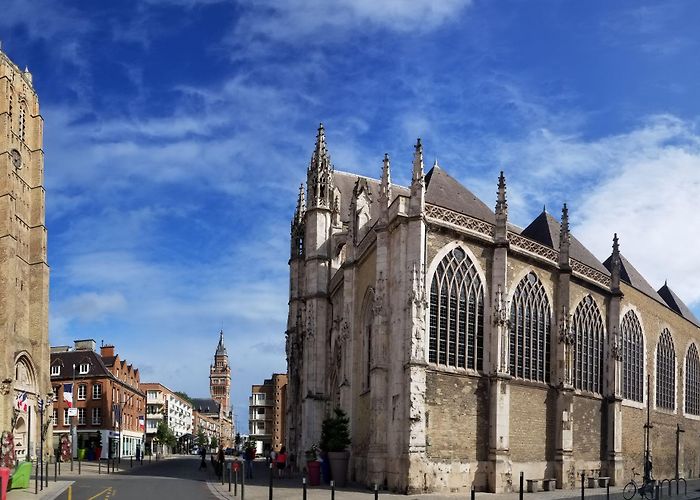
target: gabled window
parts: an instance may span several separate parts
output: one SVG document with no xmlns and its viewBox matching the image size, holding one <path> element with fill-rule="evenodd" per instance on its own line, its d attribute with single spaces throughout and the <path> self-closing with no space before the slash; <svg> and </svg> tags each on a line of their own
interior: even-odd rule
<svg viewBox="0 0 700 500">
<path fill-rule="evenodd" d="M 635 312 L 630 310 L 625 315 L 622 320 L 620 330 L 621 335 L 623 362 L 622 385 L 623 398 L 639 402 L 643 402 L 644 358 L 644 343 L 642 333 L 641 325 Z"/>
<path fill-rule="evenodd" d="M 90 367 L 89 363 L 81 363 L 79 366 L 79 374 L 83 375 L 84 374 L 88 374 L 89 372 L 89 367 Z"/>
<path fill-rule="evenodd" d="M 428 361 L 441 365 L 479 370 L 483 369 L 484 328 L 483 307 L 483 287 L 475 266 L 462 248 L 456 247 L 446 255 L 438 265 L 432 280 L 430 294 Z"/>
<path fill-rule="evenodd" d="M 53 364 L 55 365 L 51 365 L 50 372 L 50 376 L 59 376 L 61 371 L 61 366 L 58 364 Z"/>
<path fill-rule="evenodd" d="M 514 377 L 543 382 L 549 382 L 550 348 L 550 305 L 543 285 L 536 275 L 531 272 L 522 279 L 514 291 L 511 306 L 510 341 L 510 372 Z"/>
<path fill-rule="evenodd" d="M 597 305 L 591 296 L 587 294 L 578 305 L 573 316 L 573 330 L 575 335 L 574 352 L 575 365 L 574 382 L 574 388 L 600 394 L 602 386 L 602 364 L 604 333 L 602 317 Z"/>
<path fill-rule="evenodd" d="M 696 346 L 693 342 L 689 348 L 686 358 L 685 381 L 685 412 L 694 415 L 700 415 L 700 361 Z"/>
<path fill-rule="evenodd" d="M 674 346 L 670 331 L 666 328 L 661 333 L 656 352 L 656 407 L 671 410 L 675 410 L 675 353 Z"/>
</svg>

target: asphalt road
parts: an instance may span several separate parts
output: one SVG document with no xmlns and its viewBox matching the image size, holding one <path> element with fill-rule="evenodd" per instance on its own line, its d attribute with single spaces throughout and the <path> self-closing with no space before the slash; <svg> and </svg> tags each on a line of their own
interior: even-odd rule
<svg viewBox="0 0 700 500">
<path fill-rule="evenodd" d="M 70 493 L 66 491 L 59 496 L 59 500 L 68 500 L 70 494 L 72 500 L 136 500 L 143 499 L 152 500 L 169 499 L 167 500 L 215 499 L 206 484 L 207 479 L 213 478 L 212 468 L 208 467 L 206 471 L 198 471 L 199 460 L 197 457 L 183 457 L 164 460 L 140 467 L 126 473 L 109 475 L 78 477 L 73 485 Z"/>
</svg>

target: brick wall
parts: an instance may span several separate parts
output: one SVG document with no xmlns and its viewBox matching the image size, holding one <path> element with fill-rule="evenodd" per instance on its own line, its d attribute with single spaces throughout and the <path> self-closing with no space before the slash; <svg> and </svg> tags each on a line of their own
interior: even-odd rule
<svg viewBox="0 0 700 500">
<path fill-rule="evenodd" d="M 428 371 L 426 398 L 427 416 L 428 458 L 476 461 L 488 459 L 489 410 L 488 381 L 485 377 L 472 377 L 464 375 Z"/>
<path fill-rule="evenodd" d="M 576 460 L 588 460 L 593 461 L 600 460 L 603 456 L 605 443 L 602 437 L 602 427 L 604 419 L 604 413 L 603 402 L 601 399 L 579 396 L 575 396 L 573 403 L 573 430 L 574 456 Z"/>
<path fill-rule="evenodd" d="M 555 447 L 554 439 L 556 430 L 554 424 L 554 411 L 555 406 L 554 391 L 546 388 L 511 384 L 510 389 L 510 449 L 513 462 L 541 461 L 553 459 L 553 455 Z M 533 432 L 536 428 L 537 432 Z"/>
</svg>

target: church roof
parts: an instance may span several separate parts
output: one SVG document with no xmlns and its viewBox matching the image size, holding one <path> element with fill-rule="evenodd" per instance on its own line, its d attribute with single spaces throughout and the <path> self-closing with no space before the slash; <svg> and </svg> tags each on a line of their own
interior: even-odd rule
<svg viewBox="0 0 700 500">
<path fill-rule="evenodd" d="M 621 280 L 654 299 L 663 304 L 666 303 L 654 289 L 636 269 L 621 253 L 620 256 L 621 265 L 620 274 Z M 609 270 L 611 270 L 612 255 L 602 263 Z"/>
<path fill-rule="evenodd" d="M 341 171 L 335 170 L 333 179 L 334 185 L 341 193 L 340 215 L 342 221 L 346 223 L 350 221 L 350 207 L 355 185 L 359 179 L 365 179 L 372 193 L 372 205 L 378 202 L 378 197 L 380 180 Z M 406 196 L 410 196 L 410 191 L 407 187 L 391 183 L 392 195 L 392 203 L 398 195 Z"/>
<path fill-rule="evenodd" d="M 665 283 L 658 291 L 658 293 L 666 304 L 673 310 L 689 321 L 700 327 L 700 322 L 683 302 L 670 288 L 667 283 Z"/>
<path fill-rule="evenodd" d="M 560 222 L 545 210 L 540 215 L 533 220 L 521 233 L 522 236 L 529 238 L 553 249 L 559 249 L 560 231 Z M 570 257 L 582 263 L 607 275 L 610 274 L 608 270 L 581 242 L 571 235 L 570 250 Z"/>
<path fill-rule="evenodd" d="M 425 177 L 426 183 L 426 195 L 425 199 L 427 203 L 437 205 L 490 223 L 495 225 L 495 215 L 493 211 L 470 191 L 438 166 L 434 165 L 428 172 Z"/>
</svg>

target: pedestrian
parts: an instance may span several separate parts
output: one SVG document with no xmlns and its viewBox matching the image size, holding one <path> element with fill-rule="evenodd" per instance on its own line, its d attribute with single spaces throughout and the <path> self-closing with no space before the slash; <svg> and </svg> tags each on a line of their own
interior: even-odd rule
<svg viewBox="0 0 700 500">
<path fill-rule="evenodd" d="M 282 446 L 279 453 L 276 454 L 275 461 L 278 472 L 278 477 L 281 478 L 285 476 L 286 461 L 287 461 L 286 447 Z"/>
<path fill-rule="evenodd" d="M 244 456 L 245 460 L 246 476 L 247 479 L 253 479 L 253 461 L 255 457 L 255 450 L 251 445 L 245 449 Z"/>
<path fill-rule="evenodd" d="M 269 463 L 273 463 L 272 464 L 276 463 L 276 459 L 277 453 L 275 450 L 276 449 L 271 449 L 270 453 L 269 454 Z"/>
<path fill-rule="evenodd" d="M 200 452 L 201 460 L 200 465 L 198 470 L 206 469 L 206 449 L 203 445 L 198 452 Z"/>
<path fill-rule="evenodd" d="M 219 446 L 217 454 L 217 463 L 216 472 L 218 477 L 221 477 L 223 473 L 223 467 L 225 459 L 225 455 L 224 450 L 222 446 Z"/>
</svg>

